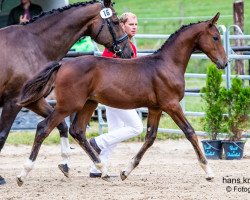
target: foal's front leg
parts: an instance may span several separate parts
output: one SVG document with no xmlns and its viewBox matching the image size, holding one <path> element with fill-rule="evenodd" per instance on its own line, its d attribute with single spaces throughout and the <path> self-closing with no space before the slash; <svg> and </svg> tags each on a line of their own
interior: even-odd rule
<svg viewBox="0 0 250 200">
<path fill-rule="evenodd" d="M 163 106 L 163 111 L 167 112 L 179 127 L 184 133 L 186 137 L 191 143 L 197 155 L 198 159 L 199 162 L 202 168 L 205 172 L 207 176 L 206 177 L 207 180 L 212 180 L 214 177 L 213 171 L 212 170 L 208 164 L 208 163 L 199 145 L 197 135 L 196 135 L 194 130 L 184 115 L 184 114 L 180 105 L 179 102 L 173 102 L 165 106 Z"/>
<path fill-rule="evenodd" d="M 92 115 L 98 104 L 99 103 L 89 100 L 87 100 L 82 110 L 78 112 L 77 113 L 72 124 L 70 128 L 70 133 L 71 135 L 85 151 L 96 166 L 102 173 L 102 178 L 105 180 L 109 180 L 109 176 L 107 174 L 107 167 L 101 161 L 99 157 L 92 147 L 90 145 L 86 138 L 86 135 L 85 135 L 88 122 L 90 121 Z"/>
<path fill-rule="evenodd" d="M 158 126 L 160 119 L 162 111 L 158 109 L 150 109 L 149 107 L 149 111 L 147 125 L 147 131 L 144 144 L 143 145 L 139 151 L 126 168 L 126 169 L 122 171 L 120 175 L 122 180 L 125 180 L 132 171 L 134 168 L 138 166 L 142 157 L 149 147 L 153 144 L 156 137 Z"/>
</svg>

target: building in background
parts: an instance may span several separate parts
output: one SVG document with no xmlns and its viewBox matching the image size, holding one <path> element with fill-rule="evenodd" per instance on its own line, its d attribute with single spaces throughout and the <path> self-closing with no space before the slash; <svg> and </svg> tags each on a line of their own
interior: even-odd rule
<svg viewBox="0 0 250 200">
<path fill-rule="evenodd" d="M 20 4 L 20 0 L 0 0 L 0 28 L 7 26 L 8 16 L 11 9 L 19 5 Z M 69 0 L 31 0 L 32 2 L 32 3 L 40 5 L 42 7 L 43 11 L 47 11 L 68 5 L 69 4 Z"/>
</svg>

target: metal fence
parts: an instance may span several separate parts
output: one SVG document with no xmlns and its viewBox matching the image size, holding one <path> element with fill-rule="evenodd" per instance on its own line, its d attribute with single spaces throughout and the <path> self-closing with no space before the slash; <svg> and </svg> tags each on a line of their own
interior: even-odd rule
<svg viewBox="0 0 250 200">
<path fill-rule="evenodd" d="M 250 55 L 240 55 L 235 52 L 244 51 L 250 51 L 250 46 L 236 47 L 231 45 L 231 40 L 242 39 L 250 41 L 250 35 L 244 35 L 238 26 L 233 25 L 226 28 L 225 26 L 221 25 L 219 28 L 226 53 L 229 61 L 228 66 L 223 77 L 226 81 L 227 88 L 231 88 L 231 79 L 236 76 L 231 74 L 232 67 L 231 62 L 234 60 L 250 60 Z M 101 135 L 103 132 L 103 127 L 107 127 L 107 124 L 103 118 L 103 110 L 105 110 L 105 106 L 100 105 L 98 108 L 98 112 L 99 132 Z M 136 44 L 136 39 L 166 39 L 171 35 L 165 35 L 137 34 L 135 37 L 133 42 Z M 185 109 L 185 99 L 181 103 L 184 112 L 186 116 L 197 116 L 201 117 L 206 114 L 203 112 L 197 112 L 189 111 Z M 158 132 L 168 133 L 183 134 L 183 132 L 179 129 L 172 129 L 159 127 Z M 187 78 L 198 78 L 205 79 L 207 74 L 202 74 L 186 73 L 185 76 Z M 192 54 L 191 59 L 210 59 L 204 54 L 200 53 Z M 184 96 L 192 96 L 194 97 L 201 96 L 201 93 L 194 92 L 190 92 L 186 91 Z M 138 55 L 141 56 L 147 55 L 154 52 L 154 50 L 150 51 L 148 50 L 145 52 L 139 52 Z M 143 112 L 147 112 L 147 108 L 138 108 L 137 111 L 141 117 Z M 238 75 L 238 77 L 244 80 L 250 80 L 250 75 Z M 241 35 L 231 35 L 232 28 L 236 28 Z M 207 134 L 203 131 L 196 131 L 197 135 L 204 136 Z M 245 133 L 247 134 L 243 134 L 243 137 L 250 137 L 250 133 Z"/>
<path fill-rule="evenodd" d="M 228 66 L 223 77 L 226 81 L 227 88 L 230 88 L 231 84 L 231 78 L 235 77 L 231 74 L 232 66 L 231 62 L 234 60 L 250 60 L 250 46 L 235 47 L 231 45 L 231 41 L 237 39 L 250 40 L 250 35 L 244 35 L 238 26 L 233 25 L 228 27 L 221 25 L 219 28 L 226 53 L 229 60 Z M 11 130 L 35 129 L 37 124 L 42 118 L 24 108 L 19 114 L 14 123 Z M 106 108 L 102 105 L 99 105 L 97 109 L 98 120 L 99 126 L 99 133 L 102 134 L 103 132 L 103 127 L 107 127 L 107 124 L 103 118 L 103 111 Z M 171 35 L 161 35 L 141 34 L 137 34 L 135 37 L 133 42 L 136 44 L 136 39 L 166 39 Z M 72 52 L 67 54 L 66 58 L 75 57 L 83 55 L 92 55 L 99 56 L 102 54 L 97 47 L 97 50 L 92 52 L 82 53 L 76 53 Z M 204 112 L 195 112 L 189 111 L 185 109 L 185 103 L 184 99 L 181 103 L 184 113 L 188 116 L 204 116 Z M 182 134 L 182 131 L 177 129 L 170 129 L 159 127 L 159 132 L 170 133 L 177 133 Z M 185 76 L 187 78 L 198 78 L 205 79 L 207 74 L 202 74 L 186 73 Z M 192 54 L 191 59 L 207 59 L 209 58 L 205 55 L 199 52 Z M 199 93 L 190 91 L 186 91 L 184 96 L 191 96 L 196 97 L 202 95 Z M 153 50 L 147 51 L 139 51 L 137 56 L 147 55 L 155 51 Z M 137 109 L 137 110 L 141 117 L 143 113 L 147 112 L 147 108 L 141 108 Z M 244 80 L 250 80 L 250 75 L 239 75 L 239 77 Z M 240 34 L 236 35 L 231 35 L 232 28 L 236 28 Z M 207 134 L 202 131 L 196 131 L 197 134 L 203 136 Z M 249 50 L 248 54 L 242 55 L 236 53 L 241 51 L 245 52 Z M 67 118 L 67 124 L 69 121 Z"/>
</svg>

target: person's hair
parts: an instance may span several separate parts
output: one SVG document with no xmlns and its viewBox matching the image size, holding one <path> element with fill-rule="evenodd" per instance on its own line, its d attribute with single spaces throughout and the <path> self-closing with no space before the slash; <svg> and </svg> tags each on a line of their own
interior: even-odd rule
<svg viewBox="0 0 250 200">
<path fill-rule="evenodd" d="M 120 22 L 124 24 L 127 22 L 129 16 L 136 18 L 138 17 L 133 13 L 129 12 L 126 12 L 122 14 L 119 19 L 120 19 Z"/>
</svg>

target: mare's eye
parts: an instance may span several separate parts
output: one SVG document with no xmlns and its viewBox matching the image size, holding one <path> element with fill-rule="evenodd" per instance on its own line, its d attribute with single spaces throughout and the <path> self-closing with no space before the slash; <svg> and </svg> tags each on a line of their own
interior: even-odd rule
<svg viewBox="0 0 250 200">
<path fill-rule="evenodd" d="M 213 36 L 213 40 L 216 41 L 220 40 L 219 39 L 219 37 L 217 36 Z"/>
<path fill-rule="evenodd" d="M 114 25 L 119 25 L 119 20 L 115 21 L 113 21 Z"/>
</svg>

